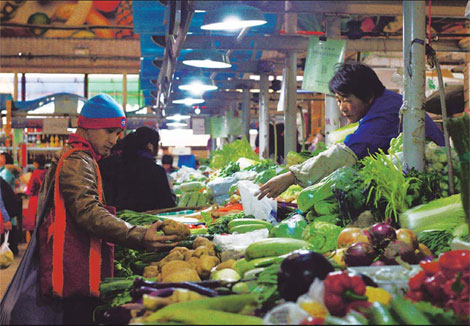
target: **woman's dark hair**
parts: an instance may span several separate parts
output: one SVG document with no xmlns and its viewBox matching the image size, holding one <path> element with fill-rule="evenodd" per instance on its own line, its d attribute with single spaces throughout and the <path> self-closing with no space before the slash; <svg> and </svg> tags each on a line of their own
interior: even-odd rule
<svg viewBox="0 0 470 326">
<path fill-rule="evenodd" d="M 138 128 L 133 132 L 124 137 L 122 143 L 123 155 L 126 159 L 137 155 L 137 150 L 147 151 L 147 144 L 151 142 L 157 150 L 160 139 L 158 131 L 154 129 L 149 127 L 144 126 Z"/>
<path fill-rule="evenodd" d="M 162 156 L 162 164 L 168 164 L 172 165 L 173 163 L 173 156 L 166 154 Z"/>
<path fill-rule="evenodd" d="M 329 83 L 329 91 L 334 94 L 337 93 L 343 95 L 354 95 L 365 102 L 379 97 L 384 93 L 385 88 L 375 72 L 368 66 L 362 63 L 354 61 L 350 61 L 344 63 L 339 66 L 335 74 Z"/>
<path fill-rule="evenodd" d="M 12 155 L 6 152 L 2 152 L 0 155 L 3 155 L 5 158 L 5 164 L 14 164 L 14 161 Z"/>
<path fill-rule="evenodd" d="M 42 154 L 38 154 L 40 155 L 36 155 L 33 161 L 33 164 L 35 161 L 38 165 L 38 168 L 41 169 L 43 169 L 45 167 L 46 161 L 45 156 Z"/>
</svg>

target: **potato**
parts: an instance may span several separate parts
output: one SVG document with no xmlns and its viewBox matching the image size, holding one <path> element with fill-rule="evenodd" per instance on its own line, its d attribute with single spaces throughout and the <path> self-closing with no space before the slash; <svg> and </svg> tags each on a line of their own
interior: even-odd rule
<svg viewBox="0 0 470 326">
<path fill-rule="evenodd" d="M 202 279 L 207 279 L 210 275 L 213 267 L 214 267 L 220 262 L 217 257 L 213 256 L 206 255 L 202 255 L 199 260 L 199 264 L 196 266 L 196 270 L 199 275 Z"/>
<path fill-rule="evenodd" d="M 204 237 L 198 237 L 194 240 L 193 245 L 193 249 L 195 249 L 201 246 L 207 246 L 212 243 L 211 241 Z"/>
<path fill-rule="evenodd" d="M 208 246 L 201 246 L 195 249 L 194 254 L 193 252 L 193 257 L 200 257 L 203 255 L 215 256 L 215 247 L 212 245 Z"/>
<path fill-rule="evenodd" d="M 194 269 L 187 268 L 184 268 L 177 270 L 163 278 L 162 282 L 168 283 L 179 282 L 198 282 L 202 281 L 198 274 Z"/>
<path fill-rule="evenodd" d="M 176 261 L 171 261 L 164 265 L 161 269 L 161 276 L 163 280 L 167 275 L 168 275 L 180 269 L 186 268 L 193 269 L 189 263 L 184 261 L 178 260 L 174 260 Z"/>
<path fill-rule="evenodd" d="M 227 268 L 233 268 L 235 261 L 234 259 L 230 259 L 223 262 L 221 263 L 216 266 L 217 271 L 218 270 L 221 270 Z"/>
</svg>

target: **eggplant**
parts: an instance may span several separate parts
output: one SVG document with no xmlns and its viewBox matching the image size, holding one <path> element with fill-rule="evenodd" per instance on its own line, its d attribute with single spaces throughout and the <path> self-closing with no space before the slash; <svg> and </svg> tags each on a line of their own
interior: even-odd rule
<svg viewBox="0 0 470 326">
<path fill-rule="evenodd" d="M 153 296 L 166 297 L 171 296 L 175 288 L 171 288 L 157 289 L 153 287 L 144 286 L 140 286 L 140 287 L 136 289 L 132 289 L 130 292 L 130 296 L 135 300 L 142 298 L 143 294 L 148 294 Z"/>
<path fill-rule="evenodd" d="M 217 296 L 218 292 L 210 288 L 201 285 L 195 282 L 183 282 L 173 283 L 153 282 L 147 281 L 141 278 L 136 278 L 134 281 L 134 287 L 139 288 L 143 286 L 150 287 L 156 289 L 177 288 L 181 288 L 191 290 L 205 296 L 212 297 Z M 219 287 L 222 284 L 219 282 Z"/>
<path fill-rule="evenodd" d="M 319 278 L 320 280 L 324 280 L 329 272 L 335 271 L 330 262 L 321 254 L 316 252 L 305 250 L 297 250 L 292 253 L 283 260 L 278 271 L 278 290 L 282 298 L 288 301 L 296 301 L 298 297 L 308 291 L 315 278 Z"/>
<path fill-rule="evenodd" d="M 129 309 L 119 306 L 117 307 L 113 307 L 104 311 L 104 312 L 99 322 L 106 325 L 125 325 L 129 324 L 130 320 L 132 319 L 131 312 Z"/>
</svg>

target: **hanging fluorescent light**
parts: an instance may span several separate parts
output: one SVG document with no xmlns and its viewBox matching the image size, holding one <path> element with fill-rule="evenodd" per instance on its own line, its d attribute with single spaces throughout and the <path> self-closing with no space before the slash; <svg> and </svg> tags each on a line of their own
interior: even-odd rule
<svg viewBox="0 0 470 326">
<path fill-rule="evenodd" d="M 171 116 L 166 117 L 167 120 L 181 121 L 184 120 L 191 118 L 189 117 L 191 116 L 187 115 L 176 114 Z"/>
<path fill-rule="evenodd" d="M 206 91 L 216 90 L 218 88 L 217 87 L 210 78 L 202 76 L 198 76 L 196 77 L 186 78 L 182 80 L 182 84 L 178 87 L 179 89 L 184 90 L 196 95 L 201 95 Z"/>
<path fill-rule="evenodd" d="M 183 98 L 177 99 L 172 101 L 173 104 L 183 104 L 187 106 L 191 106 L 195 104 L 199 104 L 204 103 L 204 99 L 200 98 L 196 98 L 186 97 L 187 98 Z"/>
<path fill-rule="evenodd" d="M 251 6 L 238 4 L 229 4 L 231 5 L 222 6 L 214 10 L 207 12 L 204 17 L 201 29 L 206 30 L 236 30 L 249 27 L 261 25 L 265 24 L 267 22 L 264 17 L 263 13 L 257 8 Z"/>
<path fill-rule="evenodd" d="M 219 51 L 215 50 L 203 50 L 205 51 L 198 50 L 187 53 L 184 60 L 183 59 L 183 64 L 196 67 L 203 68 L 229 68 L 232 66 L 229 62 L 225 54 Z"/>
<path fill-rule="evenodd" d="M 165 124 L 168 126 L 171 127 L 186 127 L 187 125 L 186 123 L 180 122 L 170 122 Z"/>
</svg>

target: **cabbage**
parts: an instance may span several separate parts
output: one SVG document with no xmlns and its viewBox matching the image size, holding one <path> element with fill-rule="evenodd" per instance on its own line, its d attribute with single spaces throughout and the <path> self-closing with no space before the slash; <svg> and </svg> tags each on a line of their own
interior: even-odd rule
<svg viewBox="0 0 470 326">
<path fill-rule="evenodd" d="M 337 246 L 337 239 L 340 233 L 343 229 L 336 225 L 331 223 L 318 221 L 314 221 L 306 227 L 302 235 L 303 240 L 308 241 L 312 246 L 309 248 L 312 250 L 319 253 L 323 253 L 335 250 Z"/>
<path fill-rule="evenodd" d="M 422 205 L 409 209 L 400 215 L 400 223 L 402 228 L 407 228 L 416 233 L 426 230 L 446 230 L 451 231 L 456 227 L 465 222 L 465 215 L 460 194 L 457 194 L 452 196 L 438 199 Z"/>
</svg>

